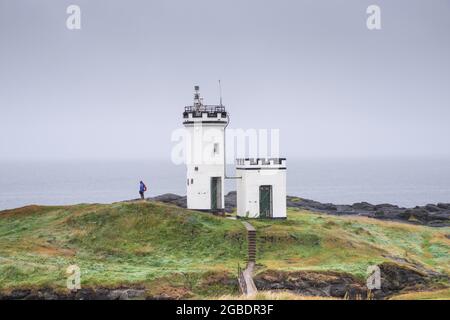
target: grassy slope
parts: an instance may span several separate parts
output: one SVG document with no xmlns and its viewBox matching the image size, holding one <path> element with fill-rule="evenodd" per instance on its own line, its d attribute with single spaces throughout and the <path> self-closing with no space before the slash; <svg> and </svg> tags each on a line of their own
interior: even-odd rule
<svg viewBox="0 0 450 320">
<path fill-rule="evenodd" d="M 181 287 L 180 297 L 188 291 L 200 296 L 217 296 L 236 293 L 236 288 L 221 284 L 216 281 L 222 275 L 234 276 L 238 262 L 243 266 L 246 250 L 245 232 L 241 223 L 158 203 L 118 203 L 109 205 L 81 205 L 61 207 L 27 207 L 0 213 L 0 289 L 23 286 L 65 288 L 65 270 L 70 263 L 81 266 L 83 286 L 95 286 L 110 287 L 124 285 L 138 285 L 148 287 L 153 294 L 164 293 Z M 450 228 L 433 228 L 354 217 L 337 217 L 290 210 L 288 221 L 252 221 L 258 231 L 258 262 L 261 266 L 259 271 L 267 269 L 290 270 L 331 270 L 348 272 L 360 277 L 364 277 L 367 266 L 389 260 L 388 255 L 417 262 L 429 268 L 450 274 L 450 240 L 444 236 L 450 233 Z"/>
<path fill-rule="evenodd" d="M 289 270 L 331 270 L 348 272 L 361 278 L 365 278 L 367 266 L 387 261 L 392 261 L 391 257 L 403 259 L 421 264 L 430 269 L 450 274 L 450 240 L 446 237 L 450 232 L 450 228 L 433 228 L 393 222 L 388 222 L 362 217 L 341 217 L 308 213 L 303 211 L 291 210 L 287 221 L 257 221 L 253 223 L 259 232 L 258 253 L 258 262 L 268 269 Z"/>
<path fill-rule="evenodd" d="M 450 300 L 450 289 L 444 289 L 442 290 L 431 291 L 417 292 L 409 293 L 397 295 L 391 298 L 391 300 Z"/>
<path fill-rule="evenodd" d="M 0 288 L 23 286 L 36 286 L 65 287 L 65 269 L 73 263 L 81 267 L 83 286 L 101 286 L 105 287 L 135 284 L 151 284 L 155 280 L 171 274 L 172 281 L 187 282 L 195 282 L 197 276 L 208 271 L 224 272 L 235 272 L 238 262 L 245 260 L 245 251 L 240 248 L 245 245 L 243 226 L 237 221 L 226 220 L 205 214 L 193 212 L 157 203 L 118 203 L 110 205 L 82 205 L 63 207 L 28 207 L 0 214 Z"/>
</svg>

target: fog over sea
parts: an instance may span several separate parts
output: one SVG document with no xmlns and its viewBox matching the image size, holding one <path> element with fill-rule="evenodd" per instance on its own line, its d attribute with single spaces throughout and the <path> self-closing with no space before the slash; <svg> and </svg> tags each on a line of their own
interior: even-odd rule
<svg viewBox="0 0 450 320">
<path fill-rule="evenodd" d="M 185 167 L 172 164 L 170 160 L 149 160 L 86 161 L 16 161 L 0 162 L 0 210 L 14 208 L 32 204 L 52 205 L 86 203 L 108 203 L 137 198 L 139 181 L 144 180 L 150 190 L 145 196 L 153 196 L 165 193 L 185 194 Z M 366 201 L 374 204 L 387 203 L 408 207 L 430 203 L 450 202 L 450 158 L 359 158 L 341 159 L 322 158 L 318 159 L 308 158 L 288 159 L 287 184 L 288 194 L 319 201 L 340 204 L 350 204 L 356 202 Z M 235 181 L 227 181 L 226 192 L 235 190 Z M 234 173 L 232 165 L 229 174 Z"/>
</svg>

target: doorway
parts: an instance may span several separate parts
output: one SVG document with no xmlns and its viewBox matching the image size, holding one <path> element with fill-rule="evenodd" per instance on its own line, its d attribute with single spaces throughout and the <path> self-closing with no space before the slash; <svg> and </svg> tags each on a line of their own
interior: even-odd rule
<svg viewBox="0 0 450 320">
<path fill-rule="evenodd" d="M 271 218 L 272 216 L 272 186 L 270 185 L 263 185 L 259 187 L 259 192 L 260 214 L 260 218 Z"/>
<path fill-rule="evenodd" d="M 221 191 L 222 193 L 221 186 L 221 177 L 211 177 L 211 210 L 214 210 L 221 209 L 222 204 L 222 200 Z"/>
</svg>

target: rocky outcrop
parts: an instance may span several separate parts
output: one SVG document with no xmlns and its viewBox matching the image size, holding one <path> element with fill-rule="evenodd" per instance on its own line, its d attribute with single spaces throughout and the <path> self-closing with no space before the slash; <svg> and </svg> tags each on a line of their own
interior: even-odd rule
<svg viewBox="0 0 450 320">
<path fill-rule="evenodd" d="M 333 272 L 300 271 L 292 272 L 284 272 L 269 270 L 255 277 L 254 280 L 258 290 L 269 290 L 273 291 L 278 290 L 291 291 L 301 295 L 310 296 L 335 297 L 342 298 L 347 295 L 353 298 L 358 295 L 365 298 L 367 295 L 367 291 L 363 282 L 359 281 L 354 277 L 348 274 Z"/>
<path fill-rule="evenodd" d="M 185 208 L 187 207 L 187 197 L 185 196 L 181 196 L 174 194 L 169 193 L 150 198 L 147 199 L 149 200 L 160 201 L 166 203 L 176 205 Z M 229 192 L 225 197 L 225 212 L 231 213 L 236 207 L 236 192 L 232 191 L 234 192 Z"/>
<path fill-rule="evenodd" d="M 417 206 L 413 208 L 404 208 L 390 204 L 381 204 L 375 205 L 365 202 L 355 203 L 351 205 L 338 205 L 330 203 L 322 203 L 315 201 L 292 196 L 287 196 L 287 205 L 288 207 L 335 215 L 356 215 L 369 217 L 377 219 L 398 221 L 431 226 L 438 227 L 450 226 L 450 203 L 429 204 L 425 206 Z M 185 208 L 187 203 L 186 196 L 181 196 L 174 194 L 165 194 L 152 198 L 148 199 L 176 205 Z M 236 207 L 236 191 L 231 191 L 225 197 L 225 212 L 232 212 Z"/>
<path fill-rule="evenodd" d="M 303 271 L 287 272 L 268 270 L 255 277 L 254 280 L 258 290 L 287 290 L 302 295 L 356 299 L 366 299 L 369 293 L 365 281 L 357 278 L 349 274 L 336 272 Z M 385 299 L 395 294 L 423 290 L 436 289 L 436 280 L 441 279 L 447 276 L 426 270 L 418 270 L 411 266 L 403 265 L 391 262 L 386 262 L 379 265 L 381 273 L 381 288 L 377 290 L 372 290 L 370 294 L 370 299 Z"/>
<path fill-rule="evenodd" d="M 142 289 L 128 288 L 119 288 L 115 289 L 103 288 L 84 288 L 74 291 L 66 290 L 68 291 L 57 291 L 51 288 L 44 288 L 40 289 L 15 289 L 7 293 L 0 293 L 0 300 L 140 300 L 147 299 L 146 290 Z"/>
<path fill-rule="evenodd" d="M 187 207 L 187 197 L 185 196 L 181 196 L 174 194 L 169 193 L 161 195 L 160 195 L 153 198 L 149 198 L 149 200 L 151 200 L 158 201 L 175 205 L 185 208 Z"/>
<path fill-rule="evenodd" d="M 291 196 L 287 196 L 287 206 L 307 210 L 336 215 L 354 215 L 365 216 L 378 219 L 399 221 L 438 227 L 450 226 L 450 204 L 440 203 L 436 205 L 429 204 L 425 206 L 417 206 L 413 208 L 404 208 L 390 204 L 381 204 L 375 205 L 365 202 L 355 203 L 352 205 L 337 205 L 329 203 L 322 203 L 315 201 Z"/>
</svg>

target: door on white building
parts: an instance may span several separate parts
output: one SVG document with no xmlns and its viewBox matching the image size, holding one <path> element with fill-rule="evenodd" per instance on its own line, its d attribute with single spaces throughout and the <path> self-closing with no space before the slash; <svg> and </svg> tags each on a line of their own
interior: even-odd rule
<svg viewBox="0 0 450 320">
<path fill-rule="evenodd" d="M 211 210 L 221 209 L 221 198 L 222 200 L 221 191 L 221 177 L 211 177 Z"/>
<path fill-rule="evenodd" d="M 259 197 L 260 213 L 259 217 L 262 218 L 271 218 L 272 216 L 272 186 L 270 185 L 263 185 L 259 187 Z"/>
</svg>

